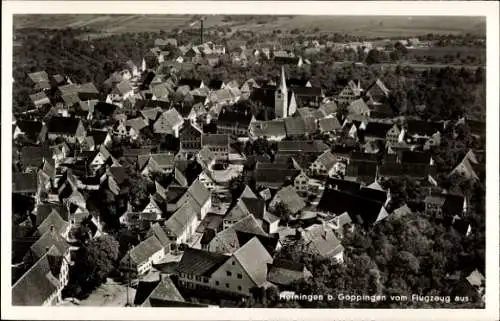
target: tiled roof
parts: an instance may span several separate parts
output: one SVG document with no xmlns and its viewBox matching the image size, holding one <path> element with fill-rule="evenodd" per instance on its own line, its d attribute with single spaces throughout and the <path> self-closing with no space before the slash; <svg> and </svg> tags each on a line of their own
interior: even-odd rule
<svg viewBox="0 0 500 321">
<path fill-rule="evenodd" d="M 184 231 L 187 227 L 190 222 L 196 218 L 197 214 L 190 201 L 183 204 L 165 223 L 165 228 L 167 232 L 167 235 L 171 235 L 175 237 L 179 237 Z"/>
<path fill-rule="evenodd" d="M 33 139 L 37 139 L 41 132 L 44 127 L 43 123 L 38 121 L 22 120 L 16 121 L 16 125 L 28 138 Z"/>
<path fill-rule="evenodd" d="M 77 128 L 81 121 L 77 118 L 65 117 L 56 116 L 51 118 L 48 122 L 47 127 L 49 133 L 58 134 L 68 134 L 72 135 L 76 134 Z"/>
<path fill-rule="evenodd" d="M 28 77 L 35 83 L 43 82 L 45 81 L 49 81 L 49 77 L 46 71 L 37 71 L 39 72 L 28 73 Z"/>
<path fill-rule="evenodd" d="M 294 282 L 299 281 L 305 278 L 304 265 L 296 262 L 285 260 L 274 260 L 273 264 L 269 264 L 268 267 L 269 271 L 267 276 L 267 280 L 272 283 L 279 285 L 288 285 Z"/>
<path fill-rule="evenodd" d="M 224 263 L 229 259 L 229 256 L 218 253 L 210 252 L 193 248 L 189 248 L 184 251 L 184 253 L 182 257 L 175 270 L 179 273 L 184 273 L 201 276 L 210 276 L 214 272 Z"/>
<path fill-rule="evenodd" d="M 297 97 L 322 97 L 323 95 L 322 89 L 318 87 L 294 87 L 290 89 Z"/>
<path fill-rule="evenodd" d="M 334 166 L 334 165 L 337 161 L 337 157 L 331 153 L 332 152 L 328 150 L 324 152 L 315 160 L 320 164 L 321 164 L 328 170 Z"/>
<path fill-rule="evenodd" d="M 229 144 L 229 136 L 226 134 L 203 134 L 201 139 L 202 145 L 203 146 L 214 146 L 227 147 Z"/>
<path fill-rule="evenodd" d="M 338 108 L 337 103 L 336 105 L 335 101 L 331 101 L 321 105 L 319 108 L 321 110 L 326 114 L 324 115 L 330 115 L 336 113 Z"/>
<path fill-rule="evenodd" d="M 319 120 L 318 124 L 321 131 L 326 132 L 330 132 L 338 130 L 341 128 L 341 125 L 336 117 L 327 117 L 325 118 L 319 119 Z"/>
<path fill-rule="evenodd" d="M 139 265 L 148 260 L 151 256 L 164 248 L 158 239 L 154 236 L 150 236 L 145 240 L 140 243 L 132 249 L 130 250 L 129 254 L 133 262 Z"/>
<path fill-rule="evenodd" d="M 284 203 L 293 215 L 303 209 L 306 205 L 302 199 L 297 193 L 293 186 L 289 185 L 289 186 L 283 188 L 278 191 L 275 196 L 271 202 L 270 206 L 272 207 L 276 206 L 280 202 Z"/>
<path fill-rule="evenodd" d="M 364 114 L 370 111 L 369 107 L 368 106 L 364 101 L 364 100 L 360 98 L 354 101 L 348 106 L 348 110 L 350 114 L 356 114 L 356 115 L 360 114 Z"/>
<path fill-rule="evenodd" d="M 271 120 L 269 121 L 263 121 L 255 122 L 251 124 L 251 130 L 253 134 L 257 137 L 264 137 L 262 136 L 269 137 L 278 136 L 278 137 L 287 135 L 286 134 L 285 120 Z"/>
<path fill-rule="evenodd" d="M 37 173 L 12 173 L 12 193 L 36 193 L 38 184 L 37 177 Z"/>
<path fill-rule="evenodd" d="M 254 283 L 258 286 L 262 285 L 266 281 L 267 273 L 267 263 L 272 263 L 272 258 L 265 248 L 260 242 L 256 236 L 236 251 L 233 255 L 239 262 L 243 268 L 247 273 Z"/>
<path fill-rule="evenodd" d="M 48 252 L 43 254 L 36 262 L 12 287 L 12 304 L 16 306 L 42 306 L 48 298 L 55 293 L 60 285 L 59 281 L 52 273 L 49 260 L 49 255 L 58 251 L 54 247 L 51 247 Z"/>
<path fill-rule="evenodd" d="M 54 232 L 48 230 L 31 246 L 30 251 L 31 257 L 36 260 L 43 256 L 47 251 L 47 250 L 53 246 L 55 246 L 59 253 L 64 254 L 70 247 L 67 242 L 63 239 L 61 235 L 54 231 Z"/>
<path fill-rule="evenodd" d="M 63 220 L 59 214 L 58 212 L 53 209 L 51 213 L 44 219 L 38 227 L 38 232 L 42 235 L 46 233 L 46 232 L 50 232 L 51 228 L 54 227 L 56 231 L 60 234 L 62 234 L 68 227 L 69 223 Z"/>
<path fill-rule="evenodd" d="M 333 256 L 343 251 L 343 247 L 339 239 L 335 235 L 331 229 L 325 228 L 321 225 L 317 224 L 306 228 L 303 238 L 305 242 L 309 247 L 309 249 L 318 254 L 325 257 Z"/>
<path fill-rule="evenodd" d="M 282 141 L 278 143 L 278 153 L 282 152 L 283 153 L 291 152 L 314 153 L 322 153 L 330 147 L 320 140 L 310 140 L 306 141 L 302 140 L 291 140 L 289 141 Z"/>
<path fill-rule="evenodd" d="M 300 170 L 294 169 L 285 169 L 263 168 L 256 168 L 255 173 L 254 171 L 255 178 L 257 185 L 262 185 L 266 187 L 273 188 L 275 189 L 281 187 L 285 183 L 287 179 L 292 180 L 300 173 Z"/>
<path fill-rule="evenodd" d="M 241 127 L 246 129 L 249 125 L 252 118 L 250 111 L 245 112 L 233 111 L 223 108 L 219 114 L 217 121 L 218 125 L 227 126 L 234 126 Z"/>
<path fill-rule="evenodd" d="M 168 248 L 169 247 L 171 242 L 168 237 L 165 231 L 159 224 L 160 223 L 154 223 L 151 227 L 148 233 L 148 237 L 153 235 L 154 236 L 159 240 L 161 244 L 164 248 Z"/>
<path fill-rule="evenodd" d="M 127 126 L 132 128 L 137 132 L 138 132 L 149 125 L 148 124 L 147 120 L 142 117 L 135 117 L 137 118 L 129 119 L 127 120 L 125 124 Z"/>
<path fill-rule="evenodd" d="M 162 276 L 160 282 L 154 289 L 147 299 L 145 306 L 156 306 L 160 302 L 185 302 L 183 297 L 169 276 Z"/>
</svg>

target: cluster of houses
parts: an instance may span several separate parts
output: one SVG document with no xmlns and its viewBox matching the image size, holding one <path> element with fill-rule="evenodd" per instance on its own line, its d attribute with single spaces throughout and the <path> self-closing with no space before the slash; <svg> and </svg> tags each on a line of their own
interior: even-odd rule
<svg viewBox="0 0 500 321">
<path fill-rule="evenodd" d="M 452 218 L 466 237 L 473 232 L 467 221 L 468 200 L 464 196 L 443 192 L 434 178 L 436 171 L 430 148 L 439 145 L 444 128 L 458 125 L 447 121 L 433 122 L 399 118 L 385 103 L 390 91 L 379 78 L 367 86 L 354 79 L 335 97 L 325 97 L 321 89 L 306 79 L 288 79 L 284 65 L 290 66 L 293 57 L 272 53 L 281 68 L 281 78 L 274 83 L 260 83 L 252 79 L 240 84 L 233 80 L 204 82 L 196 79 L 178 79 L 174 71 L 163 75 L 161 67 L 152 70 L 147 61 L 152 57 L 161 65 L 183 63 L 186 57 L 196 58 L 201 51 L 203 58 L 226 54 L 224 47 L 211 44 L 180 49 L 184 56 L 168 60 L 164 48 L 178 45 L 173 39 L 158 39 L 139 69 L 131 60 L 106 80 L 100 92 L 93 83 L 78 84 L 61 75 L 49 75 L 44 71 L 28 74 L 33 83 L 32 110 L 15 116 L 13 127 L 15 150 L 13 157 L 13 278 L 13 305 L 48 305 L 60 302 L 62 290 L 67 283 L 75 241 L 73 232 L 83 224 L 91 227 L 90 238 L 106 233 L 98 213 L 90 210 L 87 200 L 90 192 L 106 189 L 118 197 L 127 197 L 131 185 L 123 160 L 134 162 L 137 173 L 148 179 L 155 187 L 142 206 L 129 202 L 119 216 L 119 223 L 137 234 L 138 242 L 120 259 L 120 267 L 142 276 L 163 263 L 176 258 L 175 282 L 167 275 L 150 284 L 139 283 L 141 298 L 136 298 L 136 305 L 154 306 L 187 304 L 177 288 L 247 298 L 257 288 L 275 287 L 284 291 L 294 281 L 310 277 L 310 272 L 298 263 L 274 259 L 282 245 L 299 241 L 306 245 L 304 250 L 343 263 L 342 236 L 355 228 L 368 228 L 394 215 L 412 215 L 408 206 L 390 209 L 391 193 L 382 187 L 386 179 L 411 177 L 430 191 L 425 199 L 425 214 Z M 150 133 L 179 140 L 179 150 L 125 147 L 121 158 L 111 153 L 113 142 L 140 142 Z M 480 163 L 472 149 L 450 174 L 459 174 L 473 180 L 480 180 Z M 277 150 L 271 155 L 248 156 L 237 146 L 260 139 L 276 142 Z M 229 179 L 242 174 L 244 166 L 252 184 L 245 186 L 241 194 L 234 196 L 228 190 Z M 265 112 L 258 114 L 246 105 L 245 101 L 260 102 Z M 286 219 L 276 214 L 283 204 L 289 215 Z M 170 178 L 168 183 L 157 181 L 157 172 Z M 283 226 L 283 220 L 299 222 L 298 227 Z M 347 113 L 339 113 L 339 106 L 346 106 Z"/>
</svg>

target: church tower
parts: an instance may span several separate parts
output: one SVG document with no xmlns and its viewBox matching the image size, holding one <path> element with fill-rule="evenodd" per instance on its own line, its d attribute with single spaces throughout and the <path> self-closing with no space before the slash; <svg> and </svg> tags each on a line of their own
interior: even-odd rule
<svg viewBox="0 0 500 321">
<path fill-rule="evenodd" d="M 277 86 L 275 93 L 275 118 L 284 118 L 288 116 L 288 92 L 286 84 L 286 80 L 284 68 L 282 65 L 281 74 L 281 78 L 279 83 Z"/>
</svg>

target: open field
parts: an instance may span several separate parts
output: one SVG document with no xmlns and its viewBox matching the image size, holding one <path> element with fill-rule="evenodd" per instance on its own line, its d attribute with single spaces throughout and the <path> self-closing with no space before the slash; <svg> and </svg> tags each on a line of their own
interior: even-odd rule
<svg viewBox="0 0 500 321">
<path fill-rule="evenodd" d="M 485 19 L 478 17 L 403 17 L 359 16 L 276 16 L 271 19 L 265 16 L 257 16 L 245 19 L 240 19 L 236 16 L 232 19 L 226 19 L 221 15 L 208 15 L 205 24 L 206 28 L 225 25 L 237 30 L 270 31 L 279 29 L 285 32 L 296 28 L 309 33 L 318 28 L 320 32 L 335 32 L 368 37 L 393 37 L 419 35 L 429 33 L 471 33 L 485 36 Z M 86 27 L 105 34 L 118 34 L 128 32 L 143 32 L 163 30 L 167 31 L 176 28 L 188 27 L 194 16 L 190 15 L 166 15 L 162 14 L 134 15 L 87 14 L 79 15 L 72 14 L 66 15 L 15 15 L 14 20 L 14 28 L 34 28 L 34 27 L 55 29 L 62 28 L 79 28 Z"/>
</svg>

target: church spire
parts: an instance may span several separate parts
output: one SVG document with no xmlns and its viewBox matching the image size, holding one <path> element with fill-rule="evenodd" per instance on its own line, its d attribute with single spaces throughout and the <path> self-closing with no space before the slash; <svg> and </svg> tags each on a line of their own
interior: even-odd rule
<svg viewBox="0 0 500 321">
<path fill-rule="evenodd" d="M 287 88 L 286 85 L 286 78 L 285 73 L 284 66 L 282 66 L 281 71 L 280 87 L 283 91 L 284 90 Z"/>
</svg>

